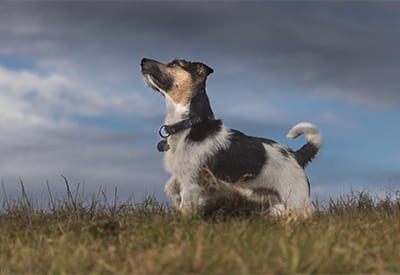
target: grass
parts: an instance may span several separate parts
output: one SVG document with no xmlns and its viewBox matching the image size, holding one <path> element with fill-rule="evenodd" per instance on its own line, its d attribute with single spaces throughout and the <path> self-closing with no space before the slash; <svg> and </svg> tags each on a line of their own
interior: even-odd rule
<svg viewBox="0 0 400 275">
<path fill-rule="evenodd" d="M 60 274 L 116 273 L 121 274 L 238 274 L 267 273 L 400 273 L 400 197 L 398 191 L 382 200 L 375 200 L 365 193 L 350 194 L 323 207 L 316 205 L 316 212 L 311 219 L 296 219 L 292 217 L 277 219 L 255 216 L 222 217 L 206 220 L 196 217 L 184 218 L 167 206 L 150 197 L 138 203 L 131 200 L 124 203 L 117 203 L 117 195 L 110 201 L 101 193 L 85 199 L 78 190 L 72 191 L 66 179 L 67 198 L 54 198 L 49 189 L 49 204 L 45 209 L 36 208 L 21 183 L 22 195 L 14 200 L 4 192 L 3 209 L 0 213 L 0 273 L 46 274 Z"/>
</svg>

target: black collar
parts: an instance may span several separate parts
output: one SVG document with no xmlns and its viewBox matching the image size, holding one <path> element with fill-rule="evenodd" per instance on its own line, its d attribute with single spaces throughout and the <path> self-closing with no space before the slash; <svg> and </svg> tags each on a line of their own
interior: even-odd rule
<svg viewBox="0 0 400 275">
<path fill-rule="evenodd" d="M 213 118 L 210 118 L 204 119 L 200 117 L 193 117 L 195 118 L 186 119 L 174 124 L 170 125 L 162 125 L 159 130 L 159 135 L 163 138 L 165 139 L 171 135 L 175 134 L 181 131 L 192 127 L 204 121 L 211 119 Z"/>
</svg>

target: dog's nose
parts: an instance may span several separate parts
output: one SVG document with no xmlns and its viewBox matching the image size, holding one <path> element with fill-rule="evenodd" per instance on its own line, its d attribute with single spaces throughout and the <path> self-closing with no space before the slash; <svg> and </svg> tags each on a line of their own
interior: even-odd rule
<svg viewBox="0 0 400 275">
<path fill-rule="evenodd" d="M 141 66 L 145 66 L 146 64 L 149 65 L 151 63 L 159 63 L 155 60 L 147 58 L 143 58 L 141 61 Z"/>
<path fill-rule="evenodd" d="M 149 59 L 145 58 L 144 58 L 140 61 L 142 62 L 140 63 L 142 67 L 147 61 L 148 63 Z"/>
</svg>

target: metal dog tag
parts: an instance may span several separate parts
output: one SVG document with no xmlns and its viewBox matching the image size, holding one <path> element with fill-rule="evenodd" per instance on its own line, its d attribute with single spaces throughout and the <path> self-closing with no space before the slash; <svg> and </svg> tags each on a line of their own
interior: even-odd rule
<svg viewBox="0 0 400 275">
<path fill-rule="evenodd" d="M 170 148 L 170 147 L 166 140 L 164 139 L 160 141 L 157 145 L 157 147 L 158 151 L 163 152 L 165 152 L 169 150 Z"/>
</svg>

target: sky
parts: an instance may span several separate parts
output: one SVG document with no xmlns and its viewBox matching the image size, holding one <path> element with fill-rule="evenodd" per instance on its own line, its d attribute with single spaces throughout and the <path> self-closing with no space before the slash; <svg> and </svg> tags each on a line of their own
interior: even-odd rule
<svg viewBox="0 0 400 275">
<path fill-rule="evenodd" d="M 165 103 L 162 97 L 146 86 L 140 73 L 140 60 L 145 57 L 167 62 L 175 58 L 203 62 L 214 69 L 207 82 L 207 90 L 214 113 L 226 126 L 240 130 L 250 135 L 270 138 L 296 149 L 303 145 L 305 139 L 289 140 L 285 137 L 290 128 L 301 121 L 313 122 L 320 130 L 324 139 L 324 146 L 318 157 L 306 169 L 311 181 L 311 199 L 325 202 L 351 192 L 366 191 L 373 195 L 384 196 L 389 190 L 400 191 L 400 131 L 399 127 L 400 109 L 400 2 L 392 1 L 283 1 L 189 2 L 147 1 L 143 2 L 115 1 L 66 2 L 62 1 L 6 1 L 0 3 L 0 175 L 2 185 L 0 199 L 21 194 L 21 180 L 29 194 L 39 201 L 49 196 L 48 190 L 61 197 L 65 195 L 64 175 L 73 188 L 78 188 L 87 195 L 103 192 L 108 196 L 117 189 L 119 200 L 131 198 L 139 200 L 150 194 L 165 202 L 164 184 L 169 178 L 163 167 L 163 155 L 156 150 L 159 128 L 165 118 Z"/>
</svg>

